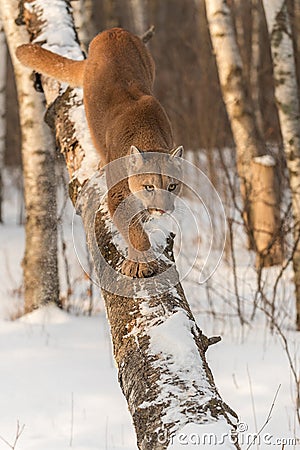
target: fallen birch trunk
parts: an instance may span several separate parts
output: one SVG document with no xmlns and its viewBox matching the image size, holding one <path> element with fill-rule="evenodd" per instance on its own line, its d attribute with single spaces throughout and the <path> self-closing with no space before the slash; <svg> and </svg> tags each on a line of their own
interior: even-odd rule
<svg viewBox="0 0 300 450">
<path fill-rule="evenodd" d="M 216 434 L 216 439 L 227 436 L 223 445 L 228 449 L 239 449 L 236 432 L 237 416 L 223 401 L 215 386 L 212 374 L 205 357 L 208 347 L 220 339 L 206 338 L 198 327 L 192 314 L 179 281 L 172 254 L 173 236 L 167 236 L 163 250 L 158 248 L 162 276 L 145 279 L 130 279 L 120 274 L 118 270 L 125 256 L 120 252 L 120 237 L 109 216 L 106 203 L 106 186 L 104 174 L 98 171 L 98 155 L 89 141 L 80 89 L 61 91 L 57 83 L 42 76 L 42 83 L 48 107 L 47 120 L 55 130 L 57 143 L 65 157 L 70 177 L 70 196 L 83 221 L 88 245 L 105 303 L 111 330 L 115 359 L 118 367 L 120 384 L 127 401 L 136 431 L 138 448 L 143 450 L 166 449 L 171 444 L 174 434 L 189 424 L 200 425 L 197 430 Z M 41 43 L 49 49 L 64 55 L 76 55 L 80 59 L 81 55 L 74 30 L 68 2 L 56 0 L 55 5 L 43 0 L 23 2 L 24 16 L 31 39 L 36 43 Z M 13 15 L 17 9 L 18 1 L 11 1 L 9 7 Z M 58 35 L 59 43 L 54 39 Z"/>
</svg>

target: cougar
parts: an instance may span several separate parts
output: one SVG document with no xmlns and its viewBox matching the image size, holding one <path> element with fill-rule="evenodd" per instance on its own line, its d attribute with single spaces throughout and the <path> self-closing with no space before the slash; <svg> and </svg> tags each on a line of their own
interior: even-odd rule
<svg viewBox="0 0 300 450">
<path fill-rule="evenodd" d="M 175 149 L 170 122 L 165 111 L 153 94 L 153 87 L 155 67 L 152 57 L 140 38 L 121 28 L 114 28 L 98 34 L 91 42 L 87 59 L 79 61 L 69 59 L 42 48 L 37 44 L 25 44 L 18 47 L 16 53 L 19 60 L 26 66 L 38 72 L 52 77 L 73 87 L 83 87 L 83 96 L 88 125 L 93 142 L 100 155 L 101 164 L 106 170 L 108 189 L 108 207 L 111 218 L 128 245 L 128 257 L 124 260 L 121 270 L 123 274 L 132 277 L 148 277 L 156 273 L 158 268 L 148 235 L 144 229 L 144 222 L 153 217 L 171 213 L 174 209 L 174 200 L 180 191 L 181 184 L 178 178 L 180 171 L 180 158 L 184 152 L 182 146 Z M 115 175 L 112 162 L 120 161 L 118 172 L 123 171 L 123 179 L 114 183 Z"/>
</svg>

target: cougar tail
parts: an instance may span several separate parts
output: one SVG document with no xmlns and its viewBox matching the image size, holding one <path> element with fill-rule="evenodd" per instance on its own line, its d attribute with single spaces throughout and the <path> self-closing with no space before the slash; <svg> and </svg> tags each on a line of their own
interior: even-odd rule
<svg viewBox="0 0 300 450">
<path fill-rule="evenodd" d="M 85 60 L 76 61 L 59 55 L 45 49 L 36 44 L 26 44 L 19 46 L 16 50 L 16 55 L 22 64 L 36 71 L 36 72 L 44 74 L 54 78 L 62 82 L 66 82 L 73 87 L 82 87 L 83 83 L 83 77 L 85 62 Z"/>
</svg>

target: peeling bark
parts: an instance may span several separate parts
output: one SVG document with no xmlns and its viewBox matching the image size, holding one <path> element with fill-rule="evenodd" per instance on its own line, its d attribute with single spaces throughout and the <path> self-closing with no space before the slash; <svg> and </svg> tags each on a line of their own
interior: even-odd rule
<svg viewBox="0 0 300 450">
<path fill-rule="evenodd" d="M 83 221 L 89 249 L 104 299 L 112 337 L 115 358 L 118 368 L 120 385 L 128 403 L 136 431 L 138 447 L 144 450 L 166 449 L 173 434 L 189 422 L 197 424 L 225 422 L 229 437 L 235 431 L 237 416 L 223 401 L 215 386 L 213 378 L 205 357 L 205 353 L 210 344 L 216 342 L 205 337 L 195 322 L 180 284 L 172 255 L 172 235 L 168 238 L 165 249 L 159 258 L 161 271 L 170 270 L 170 275 L 161 279 L 159 283 L 153 279 L 136 280 L 125 277 L 118 272 L 124 257 L 119 251 L 115 243 L 121 237 L 113 225 L 108 213 L 105 193 L 106 187 L 104 174 L 97 171 L 98 159 L 94 149 L 87 140 L 87 136 L 78 141 L 78 130 L 84 121 L 82 101 L 82 91 L 68 89 L 53 102 L 53 92 L 51 84 L 43 77 L 43 86 L 48 105 L 47 121 L 54 126 L 57 141 L 65 158 L 70 177 L 70 195 L 75 206 Z M 49 24 L 47 19 L 52 15 L 48 14 L 49 2 L 44 2 L 42 6 L 40 1 L 30 1 L 30 14 L 26 17 L 28 33 L 38 42 L 39 34 L 43 35 L 43 45 Z M 167 353 L 159 344 L 153 345 L 158 332 L 163 333 L 173 321 L 178 321 L 178 332 L 174 338 L 174 346 L 181 341 L 183 335 L 187 336 L 187 343 L 184 353 L 185 357 L 190 357 L 190 365 L 184 361 L 178 362 L 172 349 Z M 61 0 L 62 12 L 69 17 L 65 22 L 70 24 L 70 17 L 68 9 L 62 6 L 66 3 Z M 239 449 L 239 443 L 229 443 L 228 448 Z M 75 51 L 78 45 L 75 39 L 72 45 Z M 175 374 L 173 368 L 175 361 L 177 370 Z M 61 52 L 65 44 L 61 42 Z"/>
<path fill-rule="evenodd" d="M 257 164 L 253 164 L 254 158 L 260 157 L 266 154 L 266 150 L 256 125 L 254 114 L 251 105 L 247 99 L 242 67 L 242 63 L 235 36 L 230 10 L 226 0 L 206 0 L 206 9 L 212 43 L 216 58 L 221 88 L 236 145 L 237 159 L 237 168 L 241 183 L 241 190 L 244 203 L 244 217 L 249 238 L 249 247 L 255 250 L 257 255 L 257 265 L 265 267 L 282 263 L 283 256 L 280 232 L 280 224 L 279 193 L 275 184 L 268 190 L 269 196 L 259 186 L 255 185 L 255 180 L 259 180 Z M 269 184 L 270 179 L 276 180 L 276 169 L 275 164 L 268 170 L 273 172 L 272 176 L 267 180 L 262 181 L 262 184 Z M 264 208 L 259 207 L 264 204 Z"/>
<path fill-rule="evenodd" d="M 287 5 L 285 0 L 263 0 L 271 44 L 275 85 L 275 95 L 278 111 L 286 158 L 287 165 L 289 172 L 289 179 L 292 196 L 292 202 L 294 225 L 294 239 L 297 244 L 293 257 L 294 276 L 296 292 L 296 307 L 297 315 L 296 319 L 297 329 L 300 330 L 300 110 L 293 44 L 290 19 L 288 14 Z"/>
<path fill-rule="evenodd" d="M 1 0 L 0 7 L 5 33 L 13 64 L 18 95 L 20 121 L 22 130 L 22 155 L 24 179 L 24 187 L 26 214 L 25 233 L 26 231 L 25 252 L 23 263 L 25 312 L 29 312 L 42 305 L 51 302 L 59 304 L 59 289 L 57 255 L 57 226 L 56 203 L 55 152 L 53 137 L 43 120 L 45 110 L 44 95 L 35 91 L 31 78 L 31 72 L 24 68 L 15 57 L 15 50 L 18 45 L 29 40 L 25 30 L 17 26 L 15 21 L 18 9 L 15 4 Z"/>
</svg>

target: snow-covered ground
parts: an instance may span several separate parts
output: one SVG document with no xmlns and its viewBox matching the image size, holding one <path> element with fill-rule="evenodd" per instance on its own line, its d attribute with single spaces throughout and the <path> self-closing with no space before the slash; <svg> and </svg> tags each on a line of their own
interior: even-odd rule
<svg viewBox="0 0 300 450">
<path fill-rule="evenodd" d="M 14 448 L 22 450 L 64 450 L 70 448 L 85 450 L 136 450 L 135 436 L 125 400 L 118 385 L 116 368 L 113 359 L 108 325 L 99 293 L 94 292 L 93 317 L 82 314 L 89 302 L 86 298 L 89 283 L 76 259 L 72 243 L 70 205 L 65 216 L 64 238 L 66 242 L 73 291 L 70 295 L 71 314 L 51 306 L 34 312 L 24 317 L 19 317 L 22 308 L 21 265 L 24 248 L 24 229 L 18 224 L 20 197 L 14 186 L 16 180 L 10 176 L 6 183 L 5 223 L 0 227 L 0 450 L 13 447 L 18 425 L 20 432 L 24 428 Z M 183 283 L 187 295 L 200 327 L 207 336 L 222 335 L 222 341 L 208 350 L 207 357 L 222 397 L 240 416 L 239 432 L 242 448 L 246 450 L 253 440 L 253 434 L 262 428 L 271 412 L 268 422 L 251 449 L 299 449 L 300 430 L 295 411 L 295 384 L 283 342 L 275 328 L 271 333 L 261 298 L 257 297 L 258 305 L 253 320 L 250 320 L 256 290 L 256 275 L 253 269 L 253 257 L 245 251 L 242 228 L 237 226 L 235 230 L 235 252 L 238 287 L 238 297 L 234 289 L 232 263 L 227 249 L 219 267 L 207 283 L 199 285 L 199 270 L 192 269 Z M 300 334 L 293 331 L 293 291 L 291 271 L 287 270 L 280 281 L 276 299 L 277 314 L 276 321 L 287 340 L 292 361 L 299 374 Z M 169 448 L 217 448 L 216 441 L 207 446 L 200 435 L 201 428 L 186 428 L 182 432 L 181 443 L 177 441 Z M 189 261 L 196 242 L 203 242 L 203 236 L 189 235 L 186 230 L 180 254 L 182 266 Z M 270 269 L 263 274 L 264 291 L 271 296 L 278 269 Z M 242 325 L 237 310 L 237 303 L 247 324 Z M 218 259 L 218 251 L 210 260 L 211 268 Z M 197 208 L 190 199 L 191 208 Z M 62 280 L 64 291 L 67 284 Z M 62 273 L 65 264 L 61 261 Z M 183 215 L 181 225 L 185 227 Z M 204 429 L 207 434 L 213 431 Z"/>
</svg>

